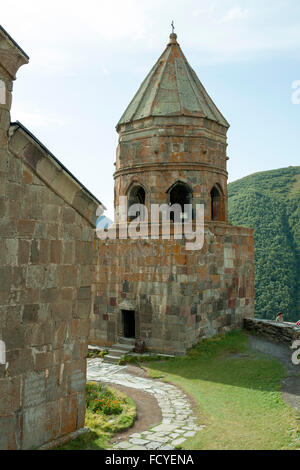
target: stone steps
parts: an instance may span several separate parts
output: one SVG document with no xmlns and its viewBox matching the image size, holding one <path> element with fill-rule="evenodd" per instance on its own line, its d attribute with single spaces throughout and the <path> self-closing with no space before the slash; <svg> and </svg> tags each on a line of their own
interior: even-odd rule
<svg viewBox="0 0 300 470">
<path fill-rule="evenodd" d="M 120 357 L 112 355 L 113 354 L 108 354 L 104 356 L 104 362 L 107 363 L 114 364 L 118 364 L 118 363 L 120 359 Z"/>
<path fill-rule="evenodd" d="M 104 362 L 107 363 L 114 364 L 118 364 L 119 360 L 126 354 L 133 351 L 134 347 L 134 339 L 120 338 L 118 343 L 114 344 L 108 351 L 108 354 L 104 356 Z"/>
<path fill-rule="evenodd" d="M 110 348 L 112 349 L 121 350 L 126 352 L 130 352 L 134 349 L 134 345 L 129 345 L 120 343 L 116 343 Z"/>
<path fill-rule="evenodd" d="M 135 340 L 136 339 L 132 338 L 119 337 L 118 339 L 119 343 L 117 344 L 130 345 L 133 347 L 134 347 L 135 341 Z"/>
</svg>

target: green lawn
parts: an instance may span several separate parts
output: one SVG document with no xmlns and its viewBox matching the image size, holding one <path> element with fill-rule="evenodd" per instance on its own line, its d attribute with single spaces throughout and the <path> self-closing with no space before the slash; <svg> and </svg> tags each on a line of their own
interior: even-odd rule
<svg viewBox="0 0 300 470">
<path fill-rule="evenodd" d="M 241 331 L 236 331 L 226 335 L 203 341 L 189 351 L 186 356 L 165 361 L 145 363 L 150 375 L 154 377 L 164 376 L 164 380 L 180 386 L 194 398 L 200 424 L 205 424 L 206 428 L 188 440 L 182 445 L 182 449 L 231 449 L 256 450 L 291 449 L 296 448 L 295 440 L 300 437 L 299 427 L 297 423 L 296 412 L 284 403 L 279 392 L 281 381 L 285 374 L 283 366 L 277 361 L 252 351 L 248 346 L 247 336 Z"/>
<path fill-rule="evenodd" d="M 54 450 L 103 450 L 109 448 L 108 443 L 115 433 L 127 429 L 131 427 L 136 417 L 136 407 L 133 401 L 124 394 L 113 388 L 99 385 L 89 382 L 87 384 L 87 405 L 85 425 L 90 428 L 92 432 L 84 434 L 73 440 L 71 440 Z M 97 393 L 97 388 L 99 398 L 111 398 L 113 404 L 119 402 L 122 410 L 119 414 L 107 415 L 103 412 L 94 413 L 93 408 Z M 94 393 L 91 398 L 91 391 Z"/>
</svg>

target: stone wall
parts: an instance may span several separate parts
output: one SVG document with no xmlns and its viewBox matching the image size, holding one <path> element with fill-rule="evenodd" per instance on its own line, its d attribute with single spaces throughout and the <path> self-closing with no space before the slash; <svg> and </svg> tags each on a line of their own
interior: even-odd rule
<svg viewBox="0 0 300 470">
<path fill-rule="evenodd" d="M 99 203 L 55 158 L 51 153 L 20 124 L 10 125 L 10 115 L 12 82 L 20 65 L 28 62 L 28 58 L 0 26 L 0 261 L 0 340 L 4 342 L 6 349 L 6 364 L 0 364 L 0 449 L 27 449 L 34 448 L 79 429 L 83 427 L 85 416 L 85 397 L 86 361 L 90 320 L 93 299 L 92 286 L 93 265 L 95 259 L 93 242 L 97 207 Z"/>
<path fill-rule="evenodd" d="M 119 203 L 119 197 L 126 195 L 133 184 L 142 185 L 145 190 L 146 196 L 145 204 L 149 212 L 149 218 L 151 204 L 164 204 L 169 202 L 167 192 L 176 181 L 187 183 L 193 192 L 193 205 L 203 204 L 205 209 L 205 221 L 211 221 L 211 205 L 210 192 L 217 183 L 222 190 L 224 205 L 223 220 L 227 220 L 227 181 L 228 175 L 226 170 L 227 156 L 226 129 L 218 124 L 206 119 L 193 117 L 172 116 L 167 118 L 159 117 L 145 119 L 125 125 L 120 126 L 120 131 L 119 143 L 117 151 L 115 179 L 115 208 Z"/>
<path fill-rule="evenodd" d="M 206 231 L 204 248 L 198 251 L 187 251 L 185 246 L 186 240 L 129 240 L 116 240 L 98 241 L 98 261 L 96 279 L 96 295 L 92 319 L 90 343 L 110 345 L 123 335 L 121 310 L 135 310 L 136 337 L 145 340 L 148 350 L 181 354 L 202 338 L 242 326 L 244 317 L 253 315 L 254 306 L 253 241 L 252 230 L 241 227 L 232 227 L 228 225 L 211 223 Z"/>
<path fill-rule="evenodd" d="M 272 341 L 288 344 L 290 346 L 295 339 L 300 339 L 300 328 L 291 323 L 278 323 L 273 321 L 260 319 L 249 318 L 245 318 L 244 323 L 244 328 L 249 331 L 264 337 Z"/>
<path fill-rule="evenodd" d="M 96 287 L 96 296 L 91 328 L 91 342 L 110 345 L 123 335 L 132 336 L 135 317 L 135 337 L 144 340 L 149 350 L 181 354 L 200 339 L 241 326 L 244 316 L 253 316 L 254 304 L 254 259 L 253 230 L 228 224 L 227 177 L 227 133 L 229 125 L 212 101 L 189 65 L 176 40 L 176 35 L 171 35 L 169 44 L 143 83 L 118 123 L 117 130 L 119 137 L 115 166 L 115 198 L 116 224 L 124 224 L 123 209 L 124 196 L 128 198 L 130 207 L 137 203 L 143 203 L 149 211 L 142 210 L 143 226 L 163 224 L 162 219 L 154 221 L 153 204 L 167 208 L 177 203 L 184 219 L 192 219 L 199 229 L 201 223 L 196 216 L 200 204 L 204 208 L 205 244 L 201 250 L 190 251 L 186 249 L 186 241 L 165 237 L 138 239 L 119 239 L 98 242 L 98 263 L 95 281 Z M 192 204 L 194 210 L 188 214 L 187 204 Z"/>
<path fill-rule="evenodd" d="M 10 149 L 19 152 L 19 157 L 11 151 L 1 156 L 0 164 L 4 183 L 1 187 L 0 208 L 1 212 L 0 229 L 1 233 L 0 246 L 0 338 L 5 342 L 7 366 L 0 364 L 0 449 L 27 449 L 38 446 L 57 437 L 79 429 L 84 425 L 85 409 L 85 377 L 89 327 L 89 318 L 92 306 L 92 275 L 94 256 L 93 246 L 94 226 L 73 207 L 46 185 L 23 158 L 25 154 L 34 161 L 46 159 L 46 155 L 23 133 L 11 137 Z M 50 181 L 55 168 L 48 158 L 48 175 L 45 169 L 45 178 Z M 72 185 L 69 180 L 67 199 Z"/>
</svg>

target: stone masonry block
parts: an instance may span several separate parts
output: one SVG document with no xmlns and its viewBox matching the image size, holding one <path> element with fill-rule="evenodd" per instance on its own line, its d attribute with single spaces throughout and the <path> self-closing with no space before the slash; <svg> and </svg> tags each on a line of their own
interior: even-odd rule
<svg viewBox="0 0 300 470">
<path fill-rule="evenodd" d="M 24 410 L 23 419 L 23 449 L 27 450 L 35 448 L 48 441 L 48 437 L 46 425 L 47 421 L 47 413 L 46 403 L 42 403 L 44 404 L 35 405 L 28 408 Z"/>
<path fill-rule="evenodd" d="M 31 372 L 27 374 L 24 380 L 24 408 L 37 407 L 40 405 L 45 403 L 46 398 L 45 387 L 45 374 L 42 372 Z"/>
<path fill-rule="evenodd" d="M 18 420 L 16 414 L 3 415 L 2 416 L 0 412 L 0 449 L 5 450 L 14 450 L 19 449 L 20 432 L 20 428 Z"/>
</svg>

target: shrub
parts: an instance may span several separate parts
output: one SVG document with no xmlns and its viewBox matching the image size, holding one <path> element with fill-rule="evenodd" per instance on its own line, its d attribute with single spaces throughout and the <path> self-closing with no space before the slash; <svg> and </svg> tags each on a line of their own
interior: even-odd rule
<svg viewBox="0 0 300 470">
<path fill-rule="evenodd" d="M 87 408 L 94 413 L 102 413 L 106 415 L 119 415 L 122 411 L 122 404 L 121 400 L 115 397 L 114 395 L 106 386 L 98 384 L 88 383 L 87 386 L 87 395 L 86 399 L 87 403 Z"/>
<path fill-rule="evenodd" d="M 105 349 L 105 350 L 98 351 L 94 350 L 90 350 L 89 349 L 87 358 L 103 358 L 107 353 L 108 355 L 108 350 Z"/>
</svg>

